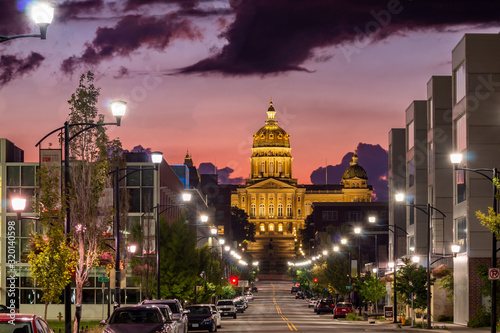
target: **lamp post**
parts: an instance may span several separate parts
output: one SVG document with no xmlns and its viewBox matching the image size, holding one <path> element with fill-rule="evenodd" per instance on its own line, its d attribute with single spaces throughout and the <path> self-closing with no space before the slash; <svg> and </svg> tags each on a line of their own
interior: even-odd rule
<svg viewBox="0 0 500 333">
<path fill-rule="evenodd" d="M 496 196 L 498 192 L 495 184 L 494 179 L 498 178 L 498 169 L 495 167 L 491 169 L 485 168 L 478 168 L 474 169 L 472 168 L 458 167 L 462 160 L 462 154 L 451 154 L 450 158 L 455 170 L 470 171 L 478 174 L 486 178 L 493 183 L 493 198 L 492 206 L 493 210 L 496 215 L 498 214 L 498 204 Z M 491 320 L 490 324 L 492 333 L 496 333 L 497 317 L 496 311 L 497 303 L 497 298 L 496 294 L 497 290 L 496 280 L 492 279 L 491 282 Z M 491 268 L 497 268 L 497 239 L 495 233 L 492 233 L 492 251 Z M 492 172 L 492 177 L 490 177 L 482 172 Z"/>
<path fill-rule="evenodd" d="M 156 166 L 149 168 L 133 168 L 129 167 L 121 168 L 118 165 L 115 170 L 109 172 L 109 174 L 115 174 L 114 190 L 115 208 L 115 217 L 114 221 L 115 241 L 115 302 L 118 308 L 121 306 L 121 280 L 120 257 L 120 200 L 120 182 L 131 174 L 142 171 L 153 170 L 158 171 L 158 166 L 162 160 L 162 152 L 152 152 L 151 157 L 152 161 Z M 120 177 L 120 171 L 133 171 L 126 174 Z"/>
<path fill-rule="evenodd" d="M 30 5 L 29 9 L 30 15 L 34 22 L 39 26 L 40 30 L 40 34 L 25 34 L 10 36 L 6 36 L 0 35 L 0 43 L 8 41 L 14 39 L 30 37 L 41 38 L 39 39 L 46 40 L 46 33 L 48 26 L 52 22 L 54 14 L 54 3 L 42 2 L 38 1 Z"/>
<path fill-rule="evenodd" d="M 70 192 L 69 184 L 70 182 L 70 149 L 69 145 L 71 141 L 80 134 L 93 128 L 113 125 L 116 126 L 121 126 L 121 121 L 126 109 L 126 102 L 118 100 L 112 102 L 111 105 L 112 112 L 116 119 L 116 123 L 70 123 L 66 121 L 63 126 L 52 131 L 39 140 L 35 146 L 38 147 L 46 138 L 59 131 L 64 131 L 64 191 L 66 200 L 68 200 Z M 65 288 L 64 302 L 65 306 L 65 310 L 64 314 L 65 320 L 65 333 L 71 333 L 71 286 L 69 283 Z M 66 218 L 64 230 L 68 243 L 69 241 L 69 235 L 71 227 L 71 222 L 70 205 L 66 204 Z M 70 128 L 75 127 L 76 126 L 83 126 L 85 127 L 71 136 L 70 135 Z"/>
<path fill-rule="evenodd" d="M 348 256 L 348 283 L 350 288 L 352 286 L 352 282 L 351 273 L 352 272 L 351 267 L 351 255 L 350 251 L 346 251 Z M 343 238 L 341 240 L 341 244 L 343 245 L 347 245 L 347 239 Z M 339 246 L 334 246 L 333 249 L 334 252 L 340 252 L 340 250 Z M 350 303 L 352 301 L 351 294 L 351 290 L 349 287 L 349 299 Z"/>
<path fill-rule="evenodd" d="M 427 329 L 432 329 L 431 318 L 431 285 L 430 287 L 431 279 L 431 274 L 430 270 L 431 260 L 431 222 L 433 209 L 438 212 L 444 217 L 447 217 L 443 212 L 427 203 L 426 205 L 420 205 L 410 204 L 412 205 L 405 204 L 405 206 L 413 207 L 421 211 L 427 215 L 427 261 L 426 265 L 427 273 Z M 396 196 L 396 202 L 402 202 L 405 198 L 404 194 L 398 193 Z M 426 206 L 425 210 L 421 207 Z"/>
</svg>

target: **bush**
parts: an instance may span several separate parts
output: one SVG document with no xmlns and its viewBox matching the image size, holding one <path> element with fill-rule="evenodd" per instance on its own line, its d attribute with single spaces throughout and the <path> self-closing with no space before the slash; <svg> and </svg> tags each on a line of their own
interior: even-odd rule
<svg viewBox="0 0 500 333">
<path fill-rule="evenodd" d="M 491 315 L 489 311 L 483 306 L 479 306 L 477 311 L 475 315 L 468 321 L 467 326 L 470 327 L 474 328 L 489 327 L 490 325 Z"/>
<path fill-rule="evenodd" d="M 453 322 L 453 316 L 445 315 L 441 315 L 436 318 L 437 323 L 438 322 Z"/>
<path fill-rule="evenodd" d="M 353 313 L 348 313 L 346 316 L 347 321 L 348 320 L 355 321 L 362 321 L 362 318 Z"/>
</svg>

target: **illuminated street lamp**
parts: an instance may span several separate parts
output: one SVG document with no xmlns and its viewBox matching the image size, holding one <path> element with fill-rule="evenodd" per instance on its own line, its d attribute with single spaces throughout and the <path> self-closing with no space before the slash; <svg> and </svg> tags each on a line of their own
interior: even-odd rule
<svg viewBox="0 0 500 333">
<path fill-rule="evenodd" d="M 39 38 L 45 41 L 47 28 L 53 20 L 55 6 L 54 3 L 44 2 L 38 1 L 29 6 L 29 11 L 31 19 L 39 26 L 40 30 L 40 34 L 25 34 L 10 36 L 0 36 L 0 43 L 15 39 L 28 37 L 32 37 Z"/>
</svg>

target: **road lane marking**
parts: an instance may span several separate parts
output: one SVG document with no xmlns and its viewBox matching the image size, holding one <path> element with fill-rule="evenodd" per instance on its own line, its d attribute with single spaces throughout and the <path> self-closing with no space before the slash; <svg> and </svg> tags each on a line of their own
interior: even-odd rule
<svg viewBox="0 0 500 333">
<path fill-rule="evenodd" d="M 290 323 L 292 327 L 293 327 L 295 331 L 299 331 L 298 330 L 294 325 L 293 323 Z"/>
</svg>

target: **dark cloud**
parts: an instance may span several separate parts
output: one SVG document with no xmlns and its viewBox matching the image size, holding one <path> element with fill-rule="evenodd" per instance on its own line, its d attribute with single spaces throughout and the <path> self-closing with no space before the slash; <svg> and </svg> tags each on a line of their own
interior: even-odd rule
<svg viewBox="0 0 500 333">
<path fill-rule="evenodd" d="M 28 73 L 33 71 L 39 67 L 45 58 L 40 54 L 35 52 L 31 52 L 29 56 L 23 59 L 15 55 L 4 55 L 0 56 L 0 87 L 2 87 L 11 81 L 16 79 Z"/>
<path fill-rule="evenodd" d="M 235 171 L 231 168 L 227 167 L 221 169 L 217 169 L 213 163 L 205 162 L 200 164 L 197 170 L 201 174 L 212 174 L 216 171 L 218 178 L 219 184 L 243 184 L 244 180 L 242 177 L 231 178 L 231 174 Z"/>
<path fill-rule="evenodd" d="M 358 164 L 364 168 L 367 173 L 368 180 L 368 184 L 373 186 L 375 199 L 374 201 L 384 202 L 388 201 L 388 183 L 387 179 L 388 173 L 388 153 L 379 145 L 374 145 L 359 143 L 357 149 L 357 154 L 359 158 Z M 325 184 L 326 180 L 330 184 L 340 184 L 341 179 L 351 160 L 353 153 L 349 152 L 343 157 L 341 163 L 333 166 L 329 164 L 326 168 L 320 167 L 312 172 L 310 177 L 312 184 Z"/>
<path fill-rule="evenodd" d="M 181 8 L 187 10 L 195 8 L 201 0 L 128 0 L 125 6 L 126 10 L 132 10 L 136 9 L 141 6 L 144 6 L 158 4 L 176 4 Z"/>
<path fill-rule="evenodd" d="M 472 1 L 468 0 L 363 0 L 352 2 L 337 0 L 235 0 L 230 2 L 236 15 L 234 21 L 220 37 L 228 42 L 217 55 L 202 60 L 177 72 L 181 73 L 217 73 L 225 75 L 263 75 L 280 73 L 290 71 L 308 71 L 302 66 L 306 61 L 314 58 L 316 49 L 329 46 L 346 46 L 339 52 L 351 54 L 364 47 L 365 43 L 384 39 L 394 34 L 412 30 L 441 29 L 453 25 L 473 24 L 499 25 L 500 15 L 500 2 L 487 0 Z"/>
<path fill-rule="evenodd" d="M 80 18 L 79 15 L 86 14 L 93 14 L 98 13 L 104 9 L 104 0 L 95 0 L 73 1 L 67 0 L 57 6 L 56 17 L 55 21 L 63 22 Z"/>
<path fill-rule="evenodd" d="M 162 17 L 151 16 L 147 17 L 138 15 L 128 15 L 121 19 L 114 28 L 104 27 L 99 28 L 96 32 L 96 36 L 92 42 L 86 44 L 86 48 L 81 56 L 73 56 L 64 60 L 61 66 L 62 71 L 67 74 L 71 74 L 77 68 L 82 65 L 96 65 L 105 60 L 118 56 L 128 56 L 132 52 L 142 47 L 154 49 L 161 51 L 165 49 L 173 39 L 188 39 L 192 40 L 201 38 L 201 34 L 197 28 L 188 20 L 184 18 L 180 18 L 177 14 L 169 14 Z"/>
<path fill-rule="evenodd" d="M 121 66 L 119 69 L 117 74 L 113 76 L 116 79 L 124 78 L 125 77 L 129 77 L 129 71 L 127 67 Z"/>
</svg>

